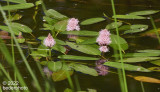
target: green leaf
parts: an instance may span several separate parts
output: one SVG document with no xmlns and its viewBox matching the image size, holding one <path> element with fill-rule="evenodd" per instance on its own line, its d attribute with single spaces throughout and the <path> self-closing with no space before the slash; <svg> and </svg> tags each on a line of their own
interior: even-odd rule
<svg viewBox="0 0 160 92">
<path fill-rule="evenodd" d="M 151 52 L 152 53 L 129 53 L 123 54 L 123 57 L 146 57 L 159 56 L 160 54 L 159 53 L 155 53 Z M 119 54 L 115 54 L 115 55 L 112 56 L 115 57 L 119 56 Z"/>
<path fill-rule="evenodd" d="M 19 20 L 23 17 L 21 16 L 23 15 L 17 14 L 14 15 L 9 17 L 8 20 L 11 21 Z"/>
<path fill-rule="evenodd" d="M 53 81 L 58 82 L 56 81 L 61 81 L 67 79 L 67 73 L 71 76 L 73 73 L 73 71 L 60 70 L 58 71 L 53 73 L 52 76 Z"/>
<path fill-rule="evenodd" d="M 125 70 L 134 71 L 147 72 L 151 72 L 151 71 L 147 69 L 140 66 L 137 66 L 129 64 L 124 64 L 124 68 Z M 116 68 L 121 69 L 122 69 L 122 64 L 118 62 L 105 62 L 104 65 L 105 65 Z"/>
<path fill-rule="evenodd" d="M 149 15 L 154 14 L 159 12 L 159 10 L 143 10 L 145 11 L 140 11 L 129 13 L 129 15 Z"/>
<path fill-rule="evenodd" d="M 126 40 L 121 37 L 113 34 L 111 34 L 110 38 L 111 36 L 111 41 L 112 41 L 110 45 L 108 45 L 117 50 L 119 49 L 118 46 L 118 42 L 120 45 L 122 50 L 127 50 L 128 49 L 128 45 L 126 41 L 124 41 Z M 119 43 L 118 41 L 119 38 Z"/>
<path fill-rule="evenodd" d="M 92 44 L 96 43 L 96 41 L 97 37 L 93 37 L 95 38 L 91 38 L 83 41 L 77 44 L 82 44 L 80 45 L 85 44 Z"/>
<path fill-rule="evenodd" d="M 132 63 L 141 62 L 150 61 L 158 59 L 160 59 L 160 57 L 132 57 L 134 58 L 129 58 L 123 59 L 123 62 Z M 120 60 L 119 62 L 121 62 Z"/>
<path fill-rule="evenodd" d="M 3 0 L 1 1 L 6 1 L 16 3 L 26 3 L 26 0 Z"/>
<path fill-rule="evenodd" d="M 64 53 L 66 52 L 66 50 L 63 46 L 56 44 L 51 48 L 58 51 Z"/>
<path fill-rule="evenodd" d="M 68 20 L 64 20 L 57 22 L 54 26 L 54 28 L 58 31 L 65 31 L 67 26 Z"/>
<path fill-rule="evenodd" d="M 12 22 L 11 25 L 11 27 L 16 29 L 22 32 L 29 33 L 33 32 L 32 31 L 28 26 L 18 23 Z"/>
<path fill-rule="evenodd" d="M 85 65 L 79 64 L 72 64 L 71 67 L 77 71 L 87 74 L 94 76 L 98 76 L 98 74 L 96 70 Z"/>
<path fill-rule="evenodd" d="M 160 55 L 160 50 L 154 50 L 149 49 L 145 50 L 139 50 L 136 52 L 147 53 L 156 53 Z"/>
<path fill-rule="evenodd" d="M 46 15 L 52 18 L 59 19 L 57 20 L 62 20 L 67 18 L 67 16 L 63 15 L 60 13 L 52 9 L 49 9 L 46 13 Z"/>
<path fill-rule="evenodd" d="M 99 32 L 90 31 L 82 30 L 80 31 L 69 31 L 59 32 L 62 34 L 69 34 L 74 35 L 87 36 L 98 36 L 99 34 Z"/>
<path fill-rule="evenodd" d="M 61 45 L 65 45 L 67 44 L 63 41 L 58 39 L 55 39 L 56 43 L 57 44 Z"/>
<path fill-rule="evenodd" d="M 70 42 L 66 42 L 67 45 L 71 47 L 71 48 L 79 51 L 87 54 L 96 55 L 101 55 L 101 53 L 98 48 L 93 47 L 90 45 L 77 45 L 74 43 Z"/>
<path fill-rule="evenodd" d="M 128 30 L 130 30 L 131 26 L 132 25 L 124 25 L 120 27 L 119 26 L 119 31 Z"/>
<path fill-rule="evenodd" d="M 81 25 L 88 25 L 100 22 L 106 20 L 103 18 L 92 18 L 85 20 L 81 22 Z"/>
<path fill-rule="evenodd" d="M 67 88 L 63 91 L 66 92 L 73 92 L 72 89 Z"/>
<path fill-rule="evenodd" d="M 35 5 L 32 3 L 23 3 L 21 4 L 11 5 L 7 6 L 3 6 L 2 9 L 5 10 L 12 10 L 25 9 L 33 7 Z"/>
<path fill-rule="evenodd" d="M 19 38 L 21 39 L 17 39 L 18 43 L 24 43 L 25 41 L 25 39 L 23 38 Z"/>
<path fill-rule="evenodd" d="M 150 63 L 160 66 L 160 60 L 156 60 L 151 62 Z"/>
<path fill-rule="evenodd" d="M 51 61 L 49 61 L 47 67 L 48 65 L 48 69 L 54 72 L 55 72 L 61 69 L 62 67 L 62 63 L 59 61 L 55 62 Z"/>
<path fill-rule="evenodd" d="M 6 31 L 10 33 L 10 31 L 8 27 L 9 26 L 0 26 L 0 29 L 4 31 Z M 15 35 L 19 35 L 20 31 L 18 29 L 14 28 L 12 28 L 12 32 L 13 31 Z"/>
<path fill-rule="evenodd" d="M 154 71 L 160 72 L 160 67 L 152 67 L 148 68 L 149 70 Z"/>
<path fill-rule="evenodd" d="M 46 66 L 47 65 L 49 61 L 41 61 L 40 63 L 41 65 L 45 65 Z"/>
<path fill-rule="evenodd" d="M 144 31 L 148 29 L 148 25 L 136 24 L 137 25 L 132 25 L 130 30 L 125 31 L 124 34 L 129 33 L 135 33 Z"/>
<path fill-rule="evenodd" d="M 101 58 L 88 57 L 84 56 L 80 56 L 68 55 L 62 55 L 57 57 L 61 59 L 76 60 L 99 60 Z"/>
<path fill-rule="evenodd" d="M 117 24 L 117 27 L 120 27 L 122 24 L 122 22 L 113 22 L 109 24 L 106 26 L 106 29 L 115 29 Z"/>
<path fill-rule="evenodd" d="M 145 17 L 133 15 L 114 15 L 116 16 L 112 16 L 112 18 L 125 19 L 148 19 Z"/>
</svg>

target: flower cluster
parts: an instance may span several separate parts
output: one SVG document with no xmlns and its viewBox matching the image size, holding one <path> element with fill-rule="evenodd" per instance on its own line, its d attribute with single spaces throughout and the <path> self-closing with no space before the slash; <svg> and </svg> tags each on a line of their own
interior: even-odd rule
<svg viewBox="0 0 160 92">
<path fill-rule="evenodd" d="M 45 38 L 43 43 L 46 47 L 50 47 L 50 48 L 54 46 L 56 43 L 51 34 L 49 32 L 48 37 Z"/>
<path fill-rule="evenodd" d="M 97 61 L 96 62 L 96 69 L 99 75 L 106 76 L 104 75 L 108 74 L 108 70 L 109 68 L 107 66 L 103 65 L 106 61 L 107 60 L 99 60 Z"/>
<path fill-rule="evenodd" d="M 76 30 L 79 31 L 80 29 L 79 24 L 78 26 L 79 20 L 75 18 L 72 18 L 68 20 L 67 29 L 65 30 L 70 31 Z"/>
<path fill-rule="evenodd" d="M 109 50 L 107 46 L 108 45 L 111 43 L 110 35 L 111 35 L 109 31 L 106 29 L 104 29 L 100 31 L 99 34 L 98 39 L 97 37 L 96 41 L 100 46 L 99 50 L 102 52 L 108 52 Z"/>
</svg>

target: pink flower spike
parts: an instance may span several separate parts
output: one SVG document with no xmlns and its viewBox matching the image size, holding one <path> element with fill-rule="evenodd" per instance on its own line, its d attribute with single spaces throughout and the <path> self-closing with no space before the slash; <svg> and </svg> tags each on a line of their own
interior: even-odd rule
<svg viewBox="0 0 160 92">
<path fill-rule="evenodd" d="M 104 29 L 100 31 L 99 34 L 98 38 L 96 40 L 97 43 L 102 46 L 103 45 L 109 45 L 111 42 L 110 35 L 111 35 L 109 31 L 106 29 Z"/>
<path fill-rule="evenodd" d="M 67 29 L 65 30 L 70 31 L 76 30 L 79 31 L 80 29 L 79 24 L 78 26 L 79 20 L 75 18 L 72 18 L 68 20 L 68 22 Z"/>
<path fill-rule="evenodd" d="M 109 48 L 108 50 L 107 46 L 102 46 L 98 49 L 102 52 L 109 52 Z"/>
<path fill-rule="evenodd" d="M 22 33 L 23 32 L 19 32 L 18 39 L 19 39 L 23 38 Z"/>
<path fill-rule="evenodd" d="M 54 46 L 56 43 L 51 34 L 49 32 L 48 37 L 45 38 L 43 43 L 46 47 L 50 47 L 50 48 Z"/>
</svg>

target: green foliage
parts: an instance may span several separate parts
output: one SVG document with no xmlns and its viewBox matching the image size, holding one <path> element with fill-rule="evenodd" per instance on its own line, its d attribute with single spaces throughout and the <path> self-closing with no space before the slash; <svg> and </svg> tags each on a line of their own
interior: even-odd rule
<svg viewBox="0 0 160 92">
<path fill-rule="evenodd" d="M 131 33 L 135 33 L 144 31 L 148 29 L 148 25 L 137 24 L 135 25 L 131 25 L 130 27 L 131 29 L 124 32 L 124 34 Z"/>
<path fill-rule="evenodd" d="M 121 22 L 119 22 L 115 23 L 117 22 L 113 22 L 109 24 L 106 26 L 106 29 L 116 29 L 114 28 L 119 27 L 124 23 Z"/>
<path fill-rule="evenodd" d="M 159 12 L 159 10 L 146 10 L 142 11 L 138 11 L 129 13 L 129 15 L 149 15 L 154 14 Z"/>
<path fill-rule="evenodd" d="M 61 59 L 76 60 L 99 60 L 101 58 L 88 57 L 84 56 L 80 56 L 68 55 L 62 55 L 57 57 Z"/>
<path fill-rule="evenodd" d="M 33 7 L 35 5 L 32 3 L 23 3 L 21 4 L 11 5 L 7 6 L 3 6 L 2 9 L 5 10 L 12 10 L 25 9 Z"/>
<path fill-rule="evenodd" d="M 68 20 L 64 20 L 60 21 L 55 24 L 54 24 L 53 28 L 54 27 L 56 31 L 65 31 L 66 29 L 66 25 L 67 27 Z"/>
<path fill-rule="evenodd" d="M 123 40 L 123 38 L 113 34 L 111 34 L 111 41 L 112 41 L 110 45 L 108 45 L 117 50 L 119 49 L 118 47 L 118 43 L 120 44 L 121 48 L 120 49 L 123 50 L 127 50 L 128 48 L 128 44 L 125 40 L 124 38 Z M 119 42 L 118 41 L 119 38 Z"/>
<path fill-rule="evenodd" d="M 87 74 L 94 76 L 98 76 L 98 74 L 96 70 L 85 65 L 80 64 L 76 64 L 75 63 L 71 64 L 71 67 L 77 71 Z"/>
<path fill-rule="evenodd" d="M 79 51 L 87 54 L 94 55 L 101 55 L 101 53 L 98 48 L 96 48 L 91 45 L 77 45 L 74 43 L 70 42 L 66 42 L 67 45 L 71 47 L 71 48 Z"/>
<path fill-rule="evenodd" d="M 73 73 L 73 71 L 61 70 L 58 71 L 53 73 L 52 76 L 53 81 L 58 82 L 56 81 L 61 81 L 67 79 L 67 73 L 71 76 Z"/>
<path fill-rule="evenodd" d="M 81 22 L 81 25 L 88 25 L 100 22 L 106 20 L 103 18 L 92 18 L 85 20 Z"/>
<path fill-rule="evenodd" d="M 16 3 L 26 3 L 26 0 L 3 0 L 1 1 L 6 1 Z"/>
<path fill-rule="evenodd" d="M 99 33 L 97 32 L 91 31 L 81 30 L 79 31 L 65 31 L 60 33 L 63 34 L 69 34 L 73 35 L 86 36 L 98 36 Z"/>
<path fill-rule="evenodd" d="M 67 16 L 63 15 L 60 13 L 52 9 L 48 9 L 50 10 L 47 10 L 46 15 L 52 18 L 59 19 L 57 20 L 62 20 L 68 18 Z"/>
<path fill-rule="evenodd" d="M 124 68 L 125 70 L 134 71 L 147 72 L 151 72 L 151 71 L 143 67 L 139 66 L 137 66 L 129 64 L 124 64 Z M 104 65 L 110 66 L 115 68 L 122 69 L 122 64 L 118 62 L 105 62 Z"/>
<path fill-rule="evenodd" d="M 63 67 L 62 62 L 58 61 L 57 62 L 51 61 L 50 60 L 47 64 L 49 70 L 50 70 L 54 72 L 59 71 L 62 67 L 62 65 Z"/>
<path fill-rule="evenodd" d="M 145 17 L 133 15 L 116 15 L 111 18 L 125 19 L 148 19 Z"/>
</svg>

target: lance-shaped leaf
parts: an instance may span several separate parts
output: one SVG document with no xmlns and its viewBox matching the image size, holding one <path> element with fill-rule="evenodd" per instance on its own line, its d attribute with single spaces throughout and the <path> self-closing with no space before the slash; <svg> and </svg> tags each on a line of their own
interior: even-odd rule
<svg viewBox="0 0 160 92">
<path fill-rule="evenodd" d="M 150 61 L 160 59 L 160 57 L 131 57 L 133 58 L 129 58 L 123 59 L 123 62 L 131 63 L 142 62 Z M 120 61 L 119 60 L 119 62 L 120 62 Z"/>
<path fill-rule="evenodd" d="M 154 14 L 159 12 L 159 10 L 143 10 L 145 11 L 140 11 L 129 13 L 129 15 L 149 15 Z"/>
<path fill-rule="evenodd" d="M 62 67 L 62 62 L 59 61 L 55 62 L 51 61 L 47 63 L 49 64 L 47 65 L 49 70 L 53 71 L 54 72 L 55 72 L 61 69 Z"/>
<path fill-rule="evenodd" d="M 62 55 L 57 57 L 61 59 L 76 60 L 99 60 L 101 58 L 88 57 L 84 56 L 80 56 L 68 55 Z"/>
<path fill-rule="evenodd" d="M 144 76 L 138 76 L 134 77 L 135 80 L 143 82 L 156 83 L 160 83 L 160 80 L 158 79 L 153 78 Z"/>
<path fill-rule="evenodd" d="M 116 16 L 112 16 L 112 18 L 125 19 L 148 19 L 145 17 L 133 15 L 114 15 Z"/>
<path fill-rule="evenodd" d="M 9 26 L 0 26 L 0 29 L 4 31 L 6 31 L 10 33 L 10 31 L 8 27 Z M 16 28 L 12 28 L 12 32 L 13 31 L 15 35 L 19 35 L 20 31 Z"/>
<path fill-rule="evenodd" d="M 73 71 L 61 70 L 58 71 L 53 73 L 52 76 L 53 81 L 58 82 L 56 81 L 61 81 L 67 79 L 67 76 L 70 75 L 70 77 L 73 73 Z"/>
<path fill-rule="evenodd" d="M 59 20 L 66 19 L 68 17 L 52 9 L 49 9 L 46 13 L 46 15 L 52 18 L 59 19 Z"/>
<path fill-rule="evenodd" d="M 16 3 L 26 3 L 26 0 L 3 0 L 1 1 L 6 1 Z"/>
<path fill-rule="evenodd" d="M 148 72 L 152 72 L 151 71 L 143 67 L 139 66 L 137 66 L 129 64 L 123 64 L 124 66 L 125 71 L 126 70 L 133 71 Z M 105 65 L 116 68 L 121 69 L 122 69 L 122 64 L 118 62 L 105 62 L 104 65 Z"/>
<path fill-rule="evenodd" d="M 98 76 L 98 74 L 96 70 L 85 65 L 79 64 L 72 64 L 71 67 L 77 71 L 81 72 L 85 74 L 88 74 L 94 76 Z"/>
<path fill-rule="evenodd" d="M 32 31 L 28 26 L 18 23 L 12 22 L 11 25 L 11 27 L 16 29 L 22 32 L 29 33 L 33 32 Z"/>
<path fill-rule="evenodd" d="M 2 9 L 5 10 L 12 10 L 25 9 L 33 7 L 35 5 L 32 3 L 23 3 L 21 4 L 11 5 L 7 6 L 3 6 Z"/>
<path fill-rule="evenodd" d="M 54 27 L 56 30 L 57 31 L 65 31 L 67 26 L 67 21 L 69 20 L 64 20 L 57 22 L 54 26 Z"/>
<path fill-rule="evenodd" d="M 106 27 L 106 29 L 115 29 L 116 27 L 120 27 L 122 24 L 122 22 L 115 22 L 108 24 Z"/>
<path fill-rule="evenodd" d="M 90 31 L 82 30 L 80 31 L 69 31 L 59 32 L 62 34 L 69 34 L 74 35 L 87 36 L 98 36 L 99 33 L 98 32 Z"/>
<path fill-rule="evenodd" d="M 51 48 L 58 51 L 64 53 L 66 52 L 66 50 L 63 46 L 56 44 Z"/>
<path fill-rule="evenodd" d="M 88 25 L 100 22 L 106 20 L 103 18 L 92 18 L 85 20 L 81 22 L 81 25 Z"/>
<path fill-rule="evenodd" d="M 77 45 L 74 43 L 70 42 L 66 42 L 67 45 L 74 49 L 87 54 L 96 55 L 101 55 L 101 53 L 98 48 L 96 48 L 91 45 Z"/>
</svg>

